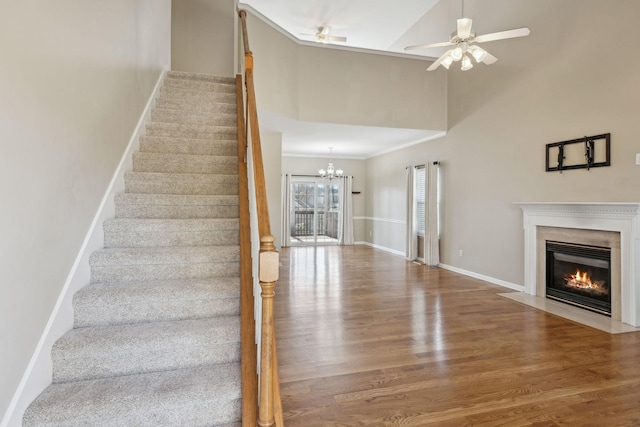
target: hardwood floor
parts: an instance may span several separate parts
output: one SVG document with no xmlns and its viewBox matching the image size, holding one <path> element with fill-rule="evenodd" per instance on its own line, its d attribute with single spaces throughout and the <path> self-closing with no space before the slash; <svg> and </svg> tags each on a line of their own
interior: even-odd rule
<svg viewBox="0 0 640 427">
<path fill-rule="evenodd" d="M 381 251 L 362 246 L 342 247 L 288 247 L 281 251 L 281 276 L 276 289 L 276 329 L 285 422 L 287 427 L 305 426 L 625 426 L 640 425 L 640 333 L 611 335 L 552 315 L 498 296 L 504 288 L 444 270 L 417 265 Z"/>
</svg>

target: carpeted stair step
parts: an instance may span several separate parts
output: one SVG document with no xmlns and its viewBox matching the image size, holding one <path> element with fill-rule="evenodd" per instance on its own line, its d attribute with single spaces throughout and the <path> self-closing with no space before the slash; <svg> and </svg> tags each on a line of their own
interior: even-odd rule
<svg viewBox="0 0 640 427">
<path fill-rule="evenodd" d="M 182 174 L 150 172 L 130 172 L 125 174 L 125 191 L 133 193 L 162 194 L 205 195 L 238 195 L 238 175 L 199 174 Z"/>
<path fill-rule="evenodd" d="M 201 218 L 237 218 L 239 214 L 238 207 L 238 195 L 176 195 L 125 193 L 116 194 L 115 200 L 116 218 L 123 218 Z"/>
<path fill-rule="evenodd" d="M 112 378 L 55 384 L 43 392 L 24 414 L 23 427 L 59 427 L 98 426 L 102 427 L 125 426 L 149 427 L 154 426 L 229 426 L 238 421 L 241 415 L 241 385 L 240 364 L 234 363 L 219 365 L 206 365 L 188 369 L 125 376 Z"/>
<path fill-rule="evenodd" d="M 198 155 L 161 153 L 138 152 L 133 154 L 133 171 L 138 172 L 157 172 L 180 173 L 211 174 L 238 174 L 238 160 L 237 155 L 233 156 L 220 156 Z"/>
<path fill-rule="evenodd" d="M 200 106 L 193 106 L 196 108 L 183 108 L 191 105 L 189 104 L 183 106 L 178 104 L 179 102 L 185 100 L 168 100 L 170 105 L 157 105 L 152 111 L 152 121 L 164 121 L 159 118 L 166 114 L 189 116 L 203 116 L 207 118 L 215 118 L 218 114 L 233 115 L 235 120 L 237 114 L 235 102 L 220 102 L 204 104 Z M 175 106 L 171 105 L 172 101 L 174 102 Z"/>
<path fill-rule="evenodd" d="M 216 363 L 228 363 L 240 361 L 240 324 L 238 316 L 130 324 L 81 328 L 74 328 L 54 343 L 52 350 L 53 378 L 54 383 L 83 380 L 186 368 Z"/>
<path fill-rule="evenodd" d="M 160 92 L 156 100 L 156 107 L 161 108 L 184 108 L 184 111 L 191 111 L 195 109 L 211 109 L 217 104 L 228 104 L 235 105 L 236 101 L 236 94 L 228 92 L 218 92 L 202 93 L 196 90 L 188 90 L 176 88 L 161 88 Z"/>
<path fill-rule="evenodd" d="M 232 107 L 230 112 L 224 111 L 210 113 L 200 112 L 184 112 L 179 110 L 159 108 L 154 109 L 151 115 L 152 122 L 172 123 L 188 125 L 224 126 L 228 125 L 235 126 L 237 117 L 235 110 L 235 106 L 230 104 L 218 104 L 222 106 L 228 105 Z"/>
<path fill-rule="evenodd" d="M 198 246 L 239 245 L 239 220 L 234 218 L 184 219 L 147 219 L 115 218 L 106 220 L 103 226 L 104 230 L 105 248 L 114 248 L 119 247 L 123 248 L 165 246 Z"/>
<path fill-rule="evenodd" d="M 145 282 L 155 280 L 190 279 L 217 277 L 237 277 L 239 273 L 239 246 L 201 246 L 199 247 L 167 247 L 145 248 L 122 248 L 102 249 L 93 253 L 90 258 L 92 283 L 126 283 Z"/>
<path fill-rule="evenodd" d="M 151 152 L 180 154 L 203 155 L 237 156 L 237 149 L 238 141 L 230 136 L 225 138 L 194 139 L 171 137 L 159 137 L 145 136 L 140 138 L 140 152 Z"/>
<path fill-rule="evenodd" d="M 181 71 L 172 70 L 167 73 L 167 79 L 186 79 L 192 81 L 199 81 L 214 82 L 231 84 L 235 84 L 236 78 L 232 76 L 218 76 L 206 74 L 197 73 Z"/>
<path fill-rule="evenodd" d="M 221 139 L 228 140 L 237 139 L 237 128 L 235 123 L 223 126 L 191 125 L 171 123 L 151 122 L 146 127 L 146 136 L 172 137 L 194 139 Z"/>
<path fill-rule="evenodd" d="M 214 104 L 209 100 L 196 100 L 192 98 L 182 98 L 160 97 L 156 100 L 156 108 L 181 111 L 185 113 L 208 114 L 213 112 L 222 110 L 228 112 L 233 109 L 234 113 L 236 108 L 235 97 L 225 93 L 223 97 L 221 94 Z"/>
<path fill-rule="evenodd" d="M 219 90 L 202 90 L 197 87 L 184 87 L 164 86 L 160 88 L 159 95 L 159 99 L 195 99 L 199 101 L 207 100 L 212 103 L 221 101 L 224 102 L 230 102 L 231 98 L 235 100 L 236 94 L 235 86 L 227 85 L 226 86 L 217 88 Z"/>
<path fill-rule="evenodd" d="M 163 87 L 168 88 L 176 88 L 190 90 L 196 90 L 202 92 L 225 92 L 234 93 L 236 92 L 235 79 L 231 81 L 209 81 L 203 80 L 168 77 L 163 81 Z"/>
<path fill-rule="evenodd" d="M 125 284 L 95 284 L 86 286 L 73 295 L 74 327 L 100 326 L 131 323 L 193 319 L 222 316 L 239 316 L 239 278 L 235 277 L 168 280 Z"/>
</svg>

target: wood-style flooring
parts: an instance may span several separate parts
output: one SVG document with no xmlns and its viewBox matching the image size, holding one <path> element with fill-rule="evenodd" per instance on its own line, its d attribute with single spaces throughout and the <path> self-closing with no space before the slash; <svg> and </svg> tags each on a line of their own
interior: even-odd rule
<svg viewBox="0 0 640 427">
<path fill-rule="evenodd" d="M 286 427 L 348 426 L 640 426 L 640 333 L 610 334 L 593 329 L 498 296 L 505 288 L 441 269 L 417 265 L 381 251 L 362 246 L 340 246 L 286 248 L 281 251 L 281 276 L 276 288 L 275 317 L 283 405 Z"/>
</svg>

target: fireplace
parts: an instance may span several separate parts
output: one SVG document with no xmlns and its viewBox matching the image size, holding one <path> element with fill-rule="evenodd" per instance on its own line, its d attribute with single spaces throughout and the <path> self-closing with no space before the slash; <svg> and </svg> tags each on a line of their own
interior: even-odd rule
<svg viewBox="0 0 640 427">
<path fill-rule="evenodd" d="M 516 204 L 523 210 L 523 226 L 525 233 L 525 277 L 523 290 L 526 295 L 541 297 L 542 301 L 547 301 L 574 311 L 569 305 L 557 303 L 546 298 L 546 241 L 569 242 L 587 245 L 611 248 L 610 275 L 611 315 L 610 319 L 585 310 L 579 310 L 595 318 L 613 322 L 619 321 L 637 328 L 640 327 L 640 203 L 572 202 L 528 202 Z"/>
<path fill-rule="evenodd" d="M 582 308 L 611 317 L 611 248 L 589 245 L 552 241 L 546 240 L 546 297 Z"/>
</svg>

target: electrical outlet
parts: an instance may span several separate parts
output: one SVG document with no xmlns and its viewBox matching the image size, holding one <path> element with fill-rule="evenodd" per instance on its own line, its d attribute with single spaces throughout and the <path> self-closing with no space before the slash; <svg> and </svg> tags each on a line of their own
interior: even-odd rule
<svg viewBox="0 0 640 427">
<path fill-rule="evenodd" d="M 636 165 L 640 165 L 640 153 L 637 153 L 636 156 L 635 163 Z"/>
<path fill-rule="evenodd" d="M 459 256 L 462 257 L 463 255 L 463 251 L 461 248 L 459 251 Z"/>
</svg>

